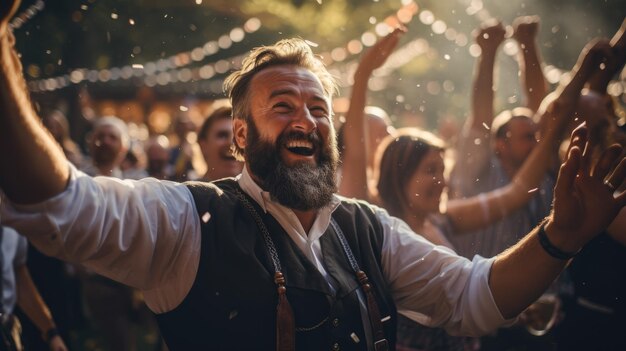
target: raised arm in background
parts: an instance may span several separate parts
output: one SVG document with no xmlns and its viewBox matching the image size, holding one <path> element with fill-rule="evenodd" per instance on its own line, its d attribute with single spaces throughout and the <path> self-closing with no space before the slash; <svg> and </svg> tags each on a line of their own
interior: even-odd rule
<svg viewBox="0 0 626 351">
<path fill-rule="evenodd" d="M 451 219 L 455 229 L 455 233 L 462 233 L 482 228 L 504 217 L 513 211 L 519 208 L 532 198 L 545 174 L 555 161 L 563 134 L 574 117 L 574 111 L 581 91 L 586 81 L 592 74 L 600 69 L 600 64 L 609 53 L 610 48 L 607 41 L 593 41 L 586 46 L 581 53 L 578 61 L 572 70 L 573 78 L 564 86 L 558 89 L 557 93 L 558 97 L 551 103 L 541 117 L 542 122 L 541 139 L 512 180 L 507 186 L 471 198 L 450 200 L 447 206 L 447 215 Z"/>
<path fill-rule="evenodd" d="M 42 337 L 48 344 L 51 351 L 67 351 L 67 347 L 59 334 L 53 332 L 56 328 L 53 318 L 47 306 L 40 295 L 32 280 L 26 265 L 19 265 L 15 270 L 16 287 L 18 294 L 17 303 L 21 309 L 42 333 Z"/>
<path fill-rule="evenodd" d="M 0 10 L 0 112 L 0 151 L 0 169 L 6 170 L 0 173 L 0 187 L 12 202 L 24 204 L 38 202 L 63 192 L 70 176 L 66 159 L 60 147 L 43 127 L 32 106 L 22 72 L 22 66 L 14 49 L 14 38 L 8 27 L 8 21 L 19 6 L 19 1 L 3 1 Z"/>
<path fill-rule="evenodd" d="M 622 186 L 626 177 L 626 158 L 621 157 L 622 147 L 616 144 L 605 151 L 597 162 L 593 162 L 587 146 L 586 133 L 582 132 L 580 137 L 572 141 L 567 157 L 560 169 L 556 185 L 552 213 L 545 222 L 510 249 L 497 256 L 491 270 L 489 282 L 494 299 L 504 317 L 510 318 L 520 313 L 527 306 L 538 298 L 565 266 L 568 260 L 555 258 L 543 248 L 538 237 L 541 227 L 545 229 L 547 240 L 562 252 L 575 253 L 596 236 L 613 221 L 620 210 L 626 206 L 626 192 L 615 194 L 613 187 L 606 184 L 614 184 L 618 189 Z"/>
<path fill-rule="evenodd" d="M 620 27 L 616 32 L 610 41 L 610 44 L 613 49 L 613 56 L 605 62 L 605 69 L 598 71 L 589 79 L 588 88 L 593 91 L 597 92 L 601 94 L 606 94 L 607 87 L 610 81 L 621 69 L 626 61 L 626 20 L 625 18 Z"/>
<path fill-rule="evenodd" d="M 501 22 L 491 20 L 484 23 L 475 35 L 475 39 L 481 50 L 481 53 L 478 59 L 472 88 L 471 109 L 471 113 L 466 121 L 466 126 L 476 130 L 484 131 L 487 138 L 489 137 L 488 129 L 484 125 L 490 126 L 494 116 L 494 73 L 497 50 L 505 38 L 505 30 Z"/>
<path fill-rule="evenodd" d="M 343 128 L 344 146 L 342 160 L 342 180 L 339 186 L 339 194 L 344 196 L 367 200 L 371 200 L 370 192 L 368 188 L 368 155 L 376 150 L 369 150 L 369 144 L 367 140 L 369 133 L 368 124 L 364 112 L 367 98 L 368 82 L 374 70 L 381 67 L 396 47 L 401 35 L 407 31 L 403 28 L 396 28 L 395 30 L 380 40 L 368 50 L 364 54 L 354 75 L 354 84 L 352 88 L 350 103 Z"/>
<path fill-rule="evenodd" d="M 525 16 L 516 18 L 513 24 L 514 30 L 513 36 L 519 44 L 519 64 L 521 76 L 527 100 L 526 106 L 534 112 L 536 112 L 547 93 L 547 83 L 544 76 L 541 65 L 540 51 L 537 46 L 537 38 L 540 20 L 539 16 Z"/>
<path fill-rule="evenodd" d="M 480 29 L 475 32 L 475 40 L 482 50 L 476 64 L 472 87 L 471 110 L 465 122 L 456 148 L 458 152 L 456 164 L 452 171 L 450 189 L 452 198 L 456 198 L 466 193 L 471 181 L 475 180 L 485 168 L 489 166 L 491 145 L 491 134 L 490 129 L 494 116 L 494 73 L 497 50 L 505 37 L 505 30 L 500 22 L 493 19 L 482 24 Z"/>
</svg>

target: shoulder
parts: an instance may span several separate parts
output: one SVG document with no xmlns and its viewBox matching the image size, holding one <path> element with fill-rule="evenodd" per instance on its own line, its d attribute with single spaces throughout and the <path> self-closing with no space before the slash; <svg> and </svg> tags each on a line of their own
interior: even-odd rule
<svg viewBox="0 0 626 351">
<path fill-rule="evenodd" d="M 194 181 L 188 181 L 183 183 L 190 192 L 199 212 L 203 212 L 214 206 L 215 202 L 219 202 L 223 204 L 229 202 L 235 202 L 237 198 L 237 193 L 241 189 L 234 178 L 226 178 L 212 182 Z"/>
<path fill-rule="evenodd" d="M 352 198 L 347 198 L 340 195 L 336 195 L 340 202 L 338 209 L 355 213 L 360 212 L 366 215 L 370 215 L 375 216 L 380 212 L 386 213 L 386 211 L 376 205 L 366 201 L 358 199 Z"/>
</svg>

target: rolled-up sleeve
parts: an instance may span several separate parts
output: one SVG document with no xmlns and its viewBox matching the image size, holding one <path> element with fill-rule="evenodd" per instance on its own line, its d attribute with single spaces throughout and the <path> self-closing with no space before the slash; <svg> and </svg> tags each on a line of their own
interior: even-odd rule
<svg viewBox="0 0 626 351">
<path fill-rule="evenodd" d="M 392 291 L 393 296 L 399 310 L 420 313 L 420 322 L 430 326 L 439 326 L 445 328 L 450 334 L 459 335 L 476 336 L 485 334 L 500 326 L 510 324 L 514 320 L 505 320 L 496 305 L 490 290 L 488 280 L 493 259 L 487 259 L 477 256 L 471 261 L 457 255 L 451 250 L 442 246 L 436 246 L 413 232 L 404 221 L 388 215 L 385 210 L 378 209 L 377 214 L 380 219 L 384 229 L 382 260 L 383 270 Z"/>
<path fill-rule="evenodd" d="M 14 205 L 2 194 L 0 207 L 2 222 L 13 227 L 28 238 L 38 249 L 48 255 L 83 265 L 98 273 L 125 284 L 144 290 L 160 289 L 165 286 L 175 286 L 179 291 L 173 299 L 182 299 L 193 282 L 199 261 L 200 235 L 200 224 L 191 194 L 185 185 L 148 178 L 139 181 L 118 179 L 107 177 L 90 177 L 70 166 L 71 178 L 65 191 L 43 202 L 31 205 Z"/>
</svg>

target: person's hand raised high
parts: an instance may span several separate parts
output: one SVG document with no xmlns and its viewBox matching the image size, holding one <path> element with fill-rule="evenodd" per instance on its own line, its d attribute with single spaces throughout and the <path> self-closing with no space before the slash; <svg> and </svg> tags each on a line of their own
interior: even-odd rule
<svg viewBox="0 0 626 351">
<path fill-rule="evenodd" d="M 478 30 L 474 31 L 475 42 L 479 45 L 482 51 L 489 51 L 494 52 L 505 39 L 506 31 L 501 22 L 495 19 L 491 19 L 484 22 Z"/>
<path fill-rule="evenodd" d="M 394 50 L 397 45 L 401 35 L 407 32 L 404 27 L 398 27 L 386 36 L 382 38 L 373 46 L 365 52 L 359 64 L 359 70 L 369 73 L 382 66 Z"/>
<path fill-rule="evenodd" d="M 626 204 L 626 192 L 615 189 L 621 189 L 626 177 L 626 159 L 622 154 L 622 146 L 615 144 L 605 150 L 595 163 L 592 159 L 592 151 L 587 142 L 586 126 L 579 126 L 573 133 L 567 158 L 560 169 L 555 189 L 554 196 L 552 219 L 546 226 L 546 231 L 556 233 L 559 240 L 557 247 L 566 252 L 576 252 L 611 223 L 620 211 Z"/>
<path fill-rule="evenodd" d="M 520 44 L 524 44 L 529 43 L 535 40 L 537 36 L 539 29 L 540 20 L 539 16 L 523 16 L 515 19 L 513 23 L 513 30 L 514 28 L 513 36 Z"/>
</svg>

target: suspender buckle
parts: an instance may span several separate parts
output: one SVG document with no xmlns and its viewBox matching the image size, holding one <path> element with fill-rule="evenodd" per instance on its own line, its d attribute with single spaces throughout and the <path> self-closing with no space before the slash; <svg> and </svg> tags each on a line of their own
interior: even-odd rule
<svg viewBox="0 0 626 351">
<path fill-rule="evenodd" d="M 377 351 L 388 351 L 389 349 L 389 347 L 387 339 L 380 339 L 382 340 L 375 341 L 374 344 L 374 349 Z"/>
</svg>

